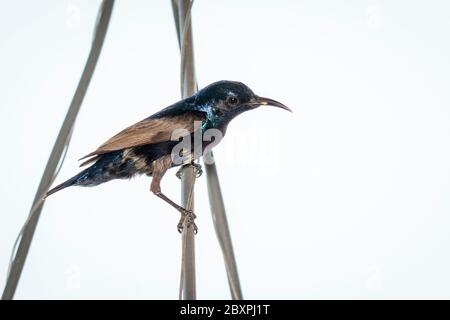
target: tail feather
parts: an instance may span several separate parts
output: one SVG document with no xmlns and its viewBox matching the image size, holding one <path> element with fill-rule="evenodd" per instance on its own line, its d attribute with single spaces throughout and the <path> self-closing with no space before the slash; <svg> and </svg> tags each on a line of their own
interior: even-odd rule
<svg viewBox="0 0 450 320">
<path fill-rule="evenodd" d="M 46 198 L 51 195 L 61 190 L 71 186 L 76 185 L 79 179 L 83 176 L 87 174 L 89 167 L 88 169 L 84 170 L 78 174 L 64 182 L 51 189 L 46 193 L 44 198 Z"/>
<path fill-rule="evenodd" d="M 137 172 L 132 162 L 128 160 L 124 160 L 122 156 L 122 151 L 102 155 L 89 160 L 85 164 L 95 160 L 95 163 L 68 180 L 58 185 L 47 192 L 45 198 L 65 188 L 72 186 L 95 186 L 113 179 L 119 179 L 130 178 Z"/>
</svg>

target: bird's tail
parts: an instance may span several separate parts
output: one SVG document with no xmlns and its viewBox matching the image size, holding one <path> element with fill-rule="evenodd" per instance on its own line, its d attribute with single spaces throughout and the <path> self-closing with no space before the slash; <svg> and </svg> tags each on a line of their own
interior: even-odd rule
<svg viewBox="0 0 450 320">
<path fill-rule="evenodd" d="M 94 164 L 79 173 L 73 177 L 49 190 L 44 197 L 45 198 L 61 190 L 71 186 L 95 186 L 113 179 L 122 178 L 129 178 L 134 174 L 126 165 L 123 161 L 122 152 L 115 152 L 102 155 Z M 123 170 L 119 170 L 123 168 Z"/>
<path fill-rule="evenodd" d="M 61 190 L 71 186 L 77 185 L 80 183 L 78 183 L 82 177 L 87 176 L 90 170 L 89 169 L 91 168 L 87 168 L 76 175 L 75 176 L 60 184 L 51 189 L 46 193 L 44 198 L 46 198 L 52 194 L 53 194 Z"/>
</svg>

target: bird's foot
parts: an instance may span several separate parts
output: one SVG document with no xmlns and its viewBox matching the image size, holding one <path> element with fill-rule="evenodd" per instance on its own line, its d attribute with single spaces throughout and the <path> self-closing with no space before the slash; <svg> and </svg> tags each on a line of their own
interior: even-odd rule
<svg viewBox="0 0 450 320">
<path fill-rule="evenodd" d="M 182 169 L 183 171 L 184 166 L 190 166 L 194 168 L 195 170 L 196 177 L 199 178 L 202 174 L 203 172 L 202 167 L 199 163 L 191 162 L 191 163 L 184 165 L 176 172 L 176 176 L 181 179 L 182 173 Z"/>
<path fill-rule="evenodd" d="M 193 161 L 190 165 L 194 167 L 196 171 L 196 177 L 198 178 L 203 174 L 203 170 L 201 165 L 198 163 L 194 162 Z"/>
<path fill-rule="evenodd" d="M 181 217 L 177 227 L 178 230 L 181 234 L 183 230 L 185 225 L 189 228 L 190 227 L 192 226 L 195 235 L 196 234 L 198 233 L 198 229 L 194 221 L 196 217 L 196 216 L 192 210 L 188 210 L 183 208 L 179 211 L 181 211 Z"/>
</svg>

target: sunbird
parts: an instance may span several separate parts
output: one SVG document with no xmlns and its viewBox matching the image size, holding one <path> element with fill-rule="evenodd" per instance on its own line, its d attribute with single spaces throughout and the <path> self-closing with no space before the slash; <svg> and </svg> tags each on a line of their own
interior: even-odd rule
<svg viewBox="0 0 450 320">
<path fill-rule="evenodd" d="M 45 197 L 70 186 L 95 186 L 114 179 L 129 179 L 137 175 L 144 174 L 152 177 L 150 188 L 151 192 L 178 210 L 182 214 L 182 219 L 178 225 L 178 229 L 181 233 L 184 218 L 189 217 L 196 233 L 197 229 L 193 221 L 195 217 L 194 213 L 179 205 L 166 196 L 161 190 L 161 181 L 168 169 L 188 162 L 196 166 L 194 162 L 200 155 L 194 151 L 194 146 L 182 152 L 182 161 L 174 161 L 174 148 L 180 143 L 179 139 L 173 139 L 173 133 L 177 130 L 182 133 L 181 138 L 186 138 L 190 140 L 199 132 L 203 134 L 209 130 L 215 130 L 224 136 L 228 125 L 231 120 L 243 112 L 255 109 L 261 106 L 272 106 L 284 109 L 292 112 L 287 106 L 275 100 L 258 96 L 251 89 L 241 82 L 222 80 L 211 84 L 189 97 L 173 104 L 123 130 L 108 140 L 94 151 L 81 158 L 85 160 L 79 167 L 92 164 L 73 177 L 51 189 L 46 193 Z M 201 148 L 207 148 L 212 141 L 202 141 Z"/>
</svg>

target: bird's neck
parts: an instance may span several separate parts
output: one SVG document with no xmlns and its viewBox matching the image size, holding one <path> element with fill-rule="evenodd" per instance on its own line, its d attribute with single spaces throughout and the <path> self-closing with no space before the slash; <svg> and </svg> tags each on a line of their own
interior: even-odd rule
<svg viewBox="0 0 450 320">
<path fill-rule="evenodd" d="M 203 132 L 205 132 L 210 129 L 216 129 L 221 131 L 223 135 L 225 135 L 226 129 L 229 121 L 228 121 L 223 117 L 217 116 L 211 115 L 213 116 L 207 116 L 207 120 L 203 123 L 202 128 Z"/>
<path fill-rule="evenodd" d="M 221 129 L 228 124 L 228 120 L 224 113 L 213 107 L 212 103 L 210 104 L 204 104 L 196 105 L 195 107 L 197 111 L 205 112 L 206 116 L 206 121 L 204 122 L 202 127 L 203 131 L 205 131 L 209 129 Z"/>
</svg>

